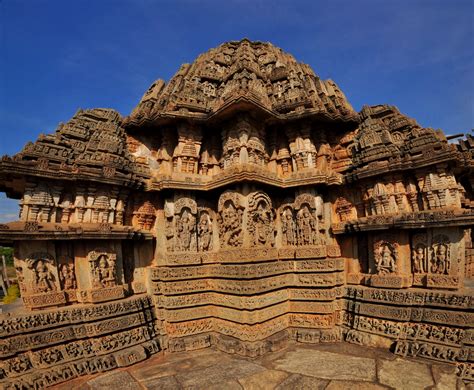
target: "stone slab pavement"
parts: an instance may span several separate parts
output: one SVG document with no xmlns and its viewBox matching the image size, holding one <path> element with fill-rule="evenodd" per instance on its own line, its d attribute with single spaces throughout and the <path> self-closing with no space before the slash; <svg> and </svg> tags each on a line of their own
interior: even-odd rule
<svg viewBox="0 0 474 390">
<path fill-rule="evenodd" d="M 465 384 L 454 375 L 454 366 L 425 360 L 400 358 L 386 351 L 344 343 L 311 345 L 307 344 L 292 344 L 285 350 L 268 354 L 263 357 L 251 359 L 225 353 L 211 348 L 195 351 L 157 355 L 145 361 L 132 366 L 78 379 L 53 387 L 58 390 L 96 390 L 100 389 L 117 390 L 172 390 L 176 389 L 203 390 L 262 390 L 273 389 L 304 390 L 308 389 L 335 390 L 377 390 L 388 389 L 415 390 L 419 389 L 440 390 L 474 390 L 474 386 Z"/>
</svg>

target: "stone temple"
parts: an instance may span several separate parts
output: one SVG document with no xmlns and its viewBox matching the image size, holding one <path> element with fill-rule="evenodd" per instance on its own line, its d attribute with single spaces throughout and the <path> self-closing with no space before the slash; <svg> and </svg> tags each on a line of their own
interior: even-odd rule
<svg viewBox="0 0 474 390">
<path fill-rule="evenodd" d="M 470 134 L 452 144 L 440 129 L 424 128 L 389 105 L 366 106 L 356 113 L 334 81 L 321 79 L 307 66 L 271 44 L 246 40 L 228 42 L 199 56 L 192 64 L 184 64 L 167 84 L 160 79 L 153 83 L 131 114 L 125 118 L 112 109 L 82 109 L 52 134 L 42 135 L 14 156 L 4 156 L 0 162 L 0 190 L 20 202 L 19 220 L 0 225 L 0 244 L 14 246 L 14 261 L 24 306 L 0 318 L 0 388 L 43 388 L 84 375 L 131 365 L 161 351 L 168 353 L 211 347 L 252 358 L 284 348 L 291 342 L 311 343 L 346 342 L 383 348 L 399 355 L 452 363 L 461 379 L 474 382 L 474 300 L 470 284 L 474 276 L 474 254 L 471 228 L 474 222 L 474 139 Z"/>
</svg>

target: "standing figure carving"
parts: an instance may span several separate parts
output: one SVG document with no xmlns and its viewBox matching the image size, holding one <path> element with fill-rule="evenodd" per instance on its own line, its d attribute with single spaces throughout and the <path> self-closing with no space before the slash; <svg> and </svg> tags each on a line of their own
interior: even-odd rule
<svg viewBox="0 0 474 390">
<path fill-rule="evenodd" d="M 171 252 L 176 251 L 197 251 L 197 229 L 198 231 L 197 220 L 198 211 L 196 201 L 192 198 L 181 196 L 177 194 L 174 200 L 167 200 L 165 204 L 165 215 L 166 219 L 165 224 L 165 235 L 167 239 L 167 250 Z"/>
<path fill-rule="evenodd" d="M 289 207 L 286 207 L 281 214 L 282 224 L 283 241 L 283 245 L 288 245 L 292 246 L 297 244 L 296 231 L 296 224 L 294 220 L 293 210 Z"/>
<path fill-rule="evenodd" d="M 74 268 L 74 264 L 62 264 L 60 267 L 60 272 L 59 277 L 64 290 L 69 290 L 78 288 L 77 287 L 77 286 Z"/>
<path fill-rule="evenodd" d="M 274 246 L 274 234 L 275 236 L 274 222 L 275 214 L 271 206 L 271 201 L 267 194 L 261 192 L 257 192 L 250 195 L 249 200 L 249 211 L 248 230 L 250 234 L 253 245 L 260 246 Z"/>
<path fill-rule="evenodd" d="M 427 253 L 426 246 L 420 243 L 416 247 L 412 252 L 413 269 L 414 273 L 418 273 L 423 274 L 427 272 Z"/>
<path fill-rule="evenodd" d="M 302 209 L 298 212 L 297 217 L 297 229 L 298 245 L 312 245 L 315 241 L 314 237 L 316 233 L 317 228 L 315 219 L 312 215 L 307 205 L 304 205 Z"/>
<path fill-rule="evenodd" d="M 440 237 L 436 237 L 434 240 L 435 243 L 432 246 L 432 250 L 431 267 L 430 271 L 435 274 L 449 274 L 451 266 L 450 259 L 450 254 L 449 245 L 446 238 Z"/>
<path fill-rule="evenodd" d="M 189 209 L 184 209 L 181 215 L 176 217 L 176 227 L 178 243 L 178 247 L 183 251 L 190 251 L 191 247 L 192 239 L 196 229 L 196 225 L 194 216 L 191 213 Z"/>
<path fill-rule="evenodd" d="M 212 249 L 212 225 L 210 217 L 208 213 L 202 212 L 200 216 L 198 227 L 198 247 L 199 251 L 207 251 Z"/>
</svg>

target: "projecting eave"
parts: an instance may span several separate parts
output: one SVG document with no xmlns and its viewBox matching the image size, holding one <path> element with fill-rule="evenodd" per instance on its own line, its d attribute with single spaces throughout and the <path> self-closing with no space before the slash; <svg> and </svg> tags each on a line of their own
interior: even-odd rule
<svg viewBox="0 0 474 390">
<path fill-rule="evenodd" d="M 161 126 L 166 126 L 185 121 L 198 124 L 215 124 L 229 119 L 239 113 L 253 113 L 261 120 L 269 124 L 280 124 L 291 121 L 301 120 L 327 122 L 341 125 L 341 130 L 353 129 L 360 121 L 358 113 L 352 113 L 345 115 L 338 113 L 330 113 L 326 110 L 315 108 L 310 105 L 306 106 L 299 103 L 295 105 L 294 109 L 284 113 L 273 110 L 260 103 L 259 99 L 247 93 L 230 99 L 226 101 L 215 111 L 210 110 L 207 112 L 195 112 L 186 110 L 170 111 L 161 111 L 157 113 L 139 117 L 130 117 L 125 118 L 123 125 L 129 132 L 139 128 L 155 128 Z"/>
</svg>

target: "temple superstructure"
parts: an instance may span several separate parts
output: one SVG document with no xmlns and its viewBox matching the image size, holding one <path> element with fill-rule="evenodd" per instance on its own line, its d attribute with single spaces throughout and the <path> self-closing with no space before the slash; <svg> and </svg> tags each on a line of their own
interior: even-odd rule
<svg viewBox="0 0 474 390">
<path fill-rule="evenodd" d="M 474 381 L 474 298 L 468 285 L 474 276 L 474 253 L 471 230 L 474 220 L 474 138 L 470 135 L 453 145 L 440 130 L 424 128 L 389 105 L 366 106 L 357 114 L 333 80 L 321 80 L 312 69 L 271 44 L 246 40 L 225 43 L 199 56 L 193 64 L 184 64 L 167 84 L 160 79 L 152 84 L 130 116 L 124 118 L 112 109 L 80 110 L 52 134 L 42 135 L 13 157 L 5 156 L 0 160 L 0 189 L 20 201 L 19 220 L 0 225 L 0 243 L 15 246 L 15 265 L 25 311 L 0 319 L 0 386 L 49 386 L 78 376 L 136 363 L 159 351 L 185 351 L 213 346 L 227 352 L 253 357 L 285 347 L 289 340 L 307 343 L 343 341 L 392 349 L 397 355 L 422 357 L 456 364 L 459 377 Z"/>
</svg>

